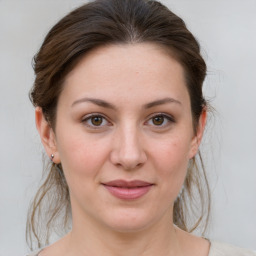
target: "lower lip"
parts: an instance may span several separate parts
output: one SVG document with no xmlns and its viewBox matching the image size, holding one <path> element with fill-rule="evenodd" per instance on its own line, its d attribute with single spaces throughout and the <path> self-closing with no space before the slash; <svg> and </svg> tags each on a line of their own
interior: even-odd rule
<svg viewBox="0 0 256 256">
<path fill-rule="evenodd" d="M 151 189 L 152 185 L 147 186 L 130 188 L 118 187 L 104 185 L 107 190 L 114 196 L 120 199 L 124 199 L 128 200 L 137 199 L 143 196 Z"/>
</svg>

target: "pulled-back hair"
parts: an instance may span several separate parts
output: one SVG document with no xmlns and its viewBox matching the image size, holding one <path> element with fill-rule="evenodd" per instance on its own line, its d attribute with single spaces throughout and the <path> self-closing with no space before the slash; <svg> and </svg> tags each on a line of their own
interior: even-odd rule
<svg viewBox="0 0 256 256">
<path fill-rule="evenodd" d="M 34 58 L 35 81 L 30 93 L 30 98 L 34 106 L 41 107 L 45 118 L 53 129 L 55 129 L 56 115 L 58 100 L 63 88 L 63 83 L 67 75 L 89 51 L 101 46 L 117 44 L 133 44 L 147 42 L 156 44 L 166 49 L 166 53 L 175 58 L 183 67 L 186 84 L 190 97 L 193 122 L 193 127 L 196 133 L 199 117 L 206 108 L 206 102 L 202 93 L 202 87 L 206 74 L 206 65 L 200 53 L 200 47 L 196 39 L 186 27 L 184 21 L 160 3 L 156 1 L 140 0 L 97 0 L 77 8 L 62 19 L 49 31 L 39 51 Z M 63 232 L 70 228 L 68 224 L 71 217 L 70 206 L 69 190 L 60 164 L 49 163 L 44 181 L 32 202 L 27 224 L 27 241 L 32 245 L 33 238 L 36 238 L 38 248 L 48 243 L 48 239 L 57 224 L 62 227 Z M 198 227 L 200 223 L 207 223 L 209 217 L 210 199 L 209 188 L 200 152 L 198 155 L 190 161 L 182 193 L 175 202 L 174 206 L 173 223 L 185 231 L 191 232 Z"/>
</svg>

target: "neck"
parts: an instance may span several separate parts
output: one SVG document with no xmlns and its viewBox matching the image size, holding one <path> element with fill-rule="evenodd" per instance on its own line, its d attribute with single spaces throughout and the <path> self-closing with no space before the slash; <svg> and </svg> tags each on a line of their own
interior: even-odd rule
<svg viewBox="0 0 256 256">
<path fill-rule="evenodd" d="M 111 256 L 115 255 L 126 256 L 156 256 L 154 255 L 163 256 L 179 255 L 180 251 L 179 242 L 175 226 L 170 221 L 172 217 L 169 212 L 159 222 L 154 225 L 141 230 L 131 232 L 120 232 L 111 230 L 107 227 L 97 226 L 93 220 L 83 219 L 73 218 L 73 228 L 68 237 L 68 247 L 71 255 L 98 255 Z"/>
</svg>

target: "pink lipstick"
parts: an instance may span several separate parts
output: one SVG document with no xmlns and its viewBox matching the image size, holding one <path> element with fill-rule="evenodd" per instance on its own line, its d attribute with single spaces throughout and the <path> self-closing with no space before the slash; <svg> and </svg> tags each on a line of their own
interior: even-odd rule
<svg viewBox="0 0 256 256">
<path fill-rule="evenodd" d="M 114 180 L 103 184 L 106 189 L 114 196 L 120 199 L 124 199 L 128 200 L 137 199 L 143 196 L 144 195 L 152 188 L 153 184 L 144 181 L 136 180 L 131 181 L 119 180 Z"/>
</svg>

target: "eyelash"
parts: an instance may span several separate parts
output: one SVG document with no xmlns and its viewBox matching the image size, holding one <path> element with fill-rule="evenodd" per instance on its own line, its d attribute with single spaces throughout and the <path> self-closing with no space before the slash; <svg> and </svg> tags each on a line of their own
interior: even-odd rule
<svg viewBox="0 0 256 256">
<path fill-rule="evenodd" d="M 156 125 L 157 124 L 152 124 L 152 126 L 159 129 L 164 128 L 165 128 L 172 123 L 175 123 L 175 121 L 173 117 L 169 115 L 162 113 L 157 113 L 159 114 L 155 114 L 151 116 L 150 117 L 146 123 L 153 122 L 154 117 L 155 118 L 158 118 L 159 117 L 164 119 L 164 124 Z"/>
<path fill-rule="evenodd" d="M 91 114 L 86 116 L 82 119 L 82 123 L 83 123 L 88 127 L 92 129 L 100 129 L 107 126 L 111 126 L 111 124 L 105 116 L 101 114 L 95 113 L 96 114 Z M 150 121 L 153 122 L 153 119 L 159 117 L 164 119 L 164 124 L 157 125 L 153 124 L 150 125 L 154 127 L 155 128 L 159 128 L 159 129 L 167 127 L 170 123 L 175 123 L 175 121 L 173 117 L 169 115 L 163 113 L 159 113 L 150 116 L 145 123 L 148 124 Z M 92 119 L 96 117 L 99 118 L 101 118 L 103 123 L 106 122 L 108 123 L 104 124 L 96 125 L 92 124 Z M 88 123 L 89 121 L 90 123 L 90 124 Z"/>
<path fill-rule="evenodd" d="M 83 123 L 87 126 L 92 129 L 101 129 L 101 128 L 106 126 L 110 126 L 111 124 L 104 115 L 96 113 L 95 114 L 91 114 L 84 117 L 82 121 L 82 123 Z M 101 125 L 101 124 L 97 126 L 97 125 L 92 124 L 92 119 L 96 117 L 99 118 L 100 118 L 104 121 L 102 122 L 107 122 L 108 124 Z M 90 122 L 91 124 L 87 123 Z"/>
</svg>

